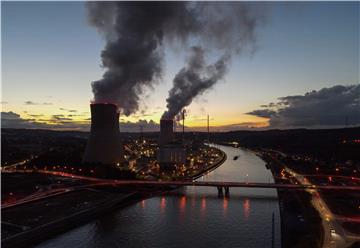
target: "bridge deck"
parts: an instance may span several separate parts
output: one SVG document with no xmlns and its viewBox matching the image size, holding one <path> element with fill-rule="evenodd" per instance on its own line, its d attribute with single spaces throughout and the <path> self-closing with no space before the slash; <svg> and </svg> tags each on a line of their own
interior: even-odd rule
<svg viewBox="0 0 360 248">
<path fill-rule="evenodd" d="M 326 185 L 311 185 L 289 184 L 263 183 L 258 183 L 248 182 L 250 183 L 242 182 L 232 182 L 210 181 L 166 181 L 149 181 L 127 180 L 114 180 L 113 184 L 120 185 L 126 185 L 143 186 L 147 185 L 152 186 L 201 186 L 206 187 L 204 186 L 221 187 L 234 187 L 257 188 L 277 188 L 282 189 L 280 188 L 287 189 L 308 189 L 306 188 L 315 189 L 324 189 L 347 190 L 360 190 L 360 186 L 348 186 Z"/>
</svg>

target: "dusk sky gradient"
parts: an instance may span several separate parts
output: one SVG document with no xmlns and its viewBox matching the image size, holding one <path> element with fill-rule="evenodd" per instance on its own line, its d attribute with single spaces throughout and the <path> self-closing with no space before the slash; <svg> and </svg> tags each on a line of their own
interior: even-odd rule
<svg viewBox="0 0 360 248">
<path fill-rule="evenodd" d="M 213 125 L 222 126 L 245 123 L 244 126 L 265 126 L 268 119 L 245 114 L 271 102 L 276 102 L 277 98 L 295 95 L 303 95 L 307 92 L 337 85 L 359 85 L 359 20 L 360 2 L 298 2 L 260 3 L 256 2 L 252 4 L 264 4 L 267 10 L 265 23 L 257 29 L 257 49 L 255 53 L 235 57 L 225 78 L 211 90 L 196 99 L 189 107 L 187 126 L 204 126 L 206 115 L 210 114 Z M 89 102 L 93 98 L 90 82 L 100 79 L 105 70 L 101 65 L 100 54 L 105 42 L 93 27 L 87 23 L 85 2 L 1 2 L 2 38 L 2 111 L 18 113 L 21 118 L 51 124 L 57 123 L 53 116 L 59 114 L 75 123 L 89 123 Z M 158 123 L 161 115 L 166 108 L 166 98 L 174 77 L 184 63 L 185 53 L 179 48 L 177 52 L 166 48 L 165 68 L 163 80 L 152 90 L 148 90 L 143 97 L 140 112 L 129 117 L 121 117 L 125 121 L 152 120 Z M 70 117 L 68 110 L 75 110 Z"/>
</svg>

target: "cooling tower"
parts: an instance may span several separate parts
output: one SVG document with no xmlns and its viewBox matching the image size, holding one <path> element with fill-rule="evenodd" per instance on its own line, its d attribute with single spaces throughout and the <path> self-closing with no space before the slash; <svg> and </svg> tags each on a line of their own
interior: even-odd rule
<svg viewBox="0 0 360 248">
<path fill-rule="evenodd" d="M 173 124 L 173 120 L 169 119 L 161 119 L 160 122 L 160 131 L 159 144 L 160 146 L 163 145 L 167 144 L 173 141 L 174 139 Z"/>
<path fill-rule="evenodd" d="M 123 149 L 122 144 L 120 139 L 119 122 L 119 114 L 117 111 L 117 106 L 113 104 L 96 103 L 90 105 L 91 111 L 91 130 L 89 138 L 87 144 L 83 160 L 85 162 L 92 162 L 96 163 L 98 162 L 106 164 L 113 164 L 121 162 L 123 159 Z"/>
</svg>

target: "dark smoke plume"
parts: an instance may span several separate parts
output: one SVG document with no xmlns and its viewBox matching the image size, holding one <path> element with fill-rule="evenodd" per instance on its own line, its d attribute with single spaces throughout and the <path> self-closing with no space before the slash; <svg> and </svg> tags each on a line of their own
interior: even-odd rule
<svg viewBox="0 0 360 248">
<path fill-rule="evenodd" d="M 168 110 L 163 114 L 162 118 L 168 119 L 172 119 L 186 106 L 190 105 L 194 97 L 201 94 L 205 91 L 210 88 L 221 79 L 223 78 L 226 72 L 226 67 L 229 56 L 223 56 L 213 64 L 207 66 L 205 59 L 204 50 L 200 47 L 191 47 L 191 53 L 186 66 L 180 70 L 173 80 L 173 88 L 169 92 L 169 96 L 167 99 L 167 106 Z"/>
<path fill-rule="evenodd" d="M 231 55 L 236 55 L 242 52 L 246 48 L 250 48 L 250 52 L 254 52 L 256 39 L 255 30 L 259 22 L 263 18 L 262 11 L 258 12 L 253 12 L 249 5 L 242 3 L 206 3 L 202 5 L 202 11 L 205 19 L 202 30 L 199 45 L 191 48 L 191 54 L 186 66 L 180 70 L 173 80 L 173 86 L 166 101 L 168 110 L 163 113 L 162 118 L 167 119 L 172 119 L 185 107 L 191 104 L 193 99 L 210 89 L 218 82 L 224 78 L 227 70 L 228 64 L 231 60 Z M 206 61 L 206 53 L 209 49 L 219 55 L 216 62 L 209 65 Z"/>
<path fill-rule="evenodd" d="M 102 78 L 92 83 L 95 102 L 109 102 L 116 103 L 125 115 L 130 115 L 138 110 L 140 97 L 146 87 L 151 87 L 161 79 L 162 73 L 165 42 L 179 44 L 185 47 L 197 45 L 200 50 L 213 50 L 220 51 L 221 55 L 216 63 L 210 66 L 203 61 L 202 68 L 196 69 L 189 68 L 189 64 L 177 74 L 177 81 L 184 81 L 181 77 L 186 75 L 188 83 L 203 85 L 207 82 L 210 86 L 223 77 L 222 73 L 216 72 L 221 66 L 225 70 L 230 56 L 224 54 L 239 53 L 245 45 L 250 45 L 251 49 L 255 41 L 254 30 L 258 22 L 258 13 L 250 11 L 250 7 L 246 3 L 174 2 L 88 2 L 87 6 L 90 24 L 96 27 L 106 40 L 106 45 L 101 55 L 102 59 L 102 65 L 107 69 Z M 194 73 L 212 69 L 216 71 L 195 77 Z M 189 80 L 192 72 L 194 79 L 205 81 L 199 84 Z M 190 101 L 182 99 L 178 101 L 187 103 Z M 168 110 L 172 113 L 177 114 L 174 109 Z M 198 89 L 200 94 L 205 90 Z M 187 94 L 179 94 L 181 98 Z M 185 106 L 177 107 L 179 110 Z"/>
</svg>

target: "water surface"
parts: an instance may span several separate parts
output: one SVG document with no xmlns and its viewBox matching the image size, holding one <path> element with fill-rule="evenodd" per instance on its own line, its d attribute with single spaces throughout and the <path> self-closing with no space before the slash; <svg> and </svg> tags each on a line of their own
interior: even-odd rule
<svg viewBox="0 0 360 248">
<path fill-rule="evenodd" d="M 114 212 L 83 226 L 79 227 L 36 246 L 41 248 L 86 247 L 96 248 L 105 247 L 161 247 L 165 248 L 172 247 L 242 247 L 246 248 L 259 247 L 271 247 L 272 239 L 272 214 L 275 213 L 275 247 L 280 247 L 280 223 L 277 193 L 275 189 L 256 189 L 230 188 L 230 198 L 218 198 L 216 187 L 199 187 L 191 186 L 179 189 L 163 195 L 145 200 L 123 209 Z M 222 166 L 197 180 L 212 181 L 237 181 L 260 182 L 273 182 L 271 172 L 265 168 L 265 162 L 251 152 L 232 147 L 218 146 L 226 153 L 228 158 Z M 239 155 L 238 160 L 233 160 L 234 155 Z"/>
</svg>

